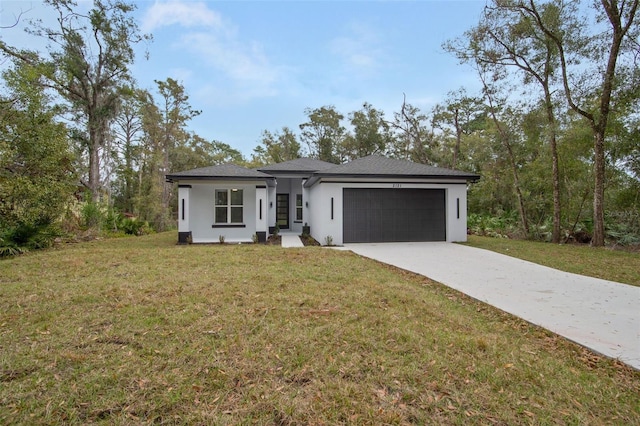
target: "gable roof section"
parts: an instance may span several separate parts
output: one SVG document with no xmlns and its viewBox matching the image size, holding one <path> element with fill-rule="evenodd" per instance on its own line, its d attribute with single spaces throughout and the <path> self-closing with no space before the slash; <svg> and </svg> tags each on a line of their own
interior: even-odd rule
<svg viewBox="0 0 640 426">
<path fill-rule="evenodd" d="M 437 178 L 456 179 L 468 181 L 477 181 L 480 177 L 479 175 L 455 170 L 425 165 L 404 160 L 393 159 L 377 155 L 371 155 L 369 156 L 360 158 L 344 164 L 335 166 L 331 168 L 317 172 L 307 182 L 305 186 L 310 187 L 323 177 L 349 177 L 360 178 L 364 177 L 375 178 Z"/>
<path fill-rule="evenodd" d="M 233 164 L 221 164 L 219 165 L 209 166 L 166 175 L 166 179 L 169 183 L 181 180 L 258 180 L 273 181 L 274 177 L 259 171 L 249 169 Z"/>
<path fill-rule="evenodd" d="M 257 170 L 269 174 L 298 174 L 302 173 L 309 174 L 337 166 L 335 164 L 311 158 L 299 158 L 296 159 L 280 163 L 273 164 L 258 168 Z"/>
</svg>

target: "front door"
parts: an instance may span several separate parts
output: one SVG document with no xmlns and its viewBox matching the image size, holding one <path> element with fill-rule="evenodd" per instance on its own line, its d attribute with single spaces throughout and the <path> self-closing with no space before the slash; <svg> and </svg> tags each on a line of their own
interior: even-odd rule
<svg viewBox="0 0 640 426">
<path fill-rule="evenodd" d="M 276 194 L 276 223 L 280 229 L 289 229 L 289 194 Z"/>
</svg>

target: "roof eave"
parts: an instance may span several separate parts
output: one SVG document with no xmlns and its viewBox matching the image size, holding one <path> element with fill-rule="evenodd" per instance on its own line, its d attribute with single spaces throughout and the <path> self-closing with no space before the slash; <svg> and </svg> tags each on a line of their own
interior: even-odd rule
<svg viewBox="0 0 640 426">
<path fill-rule="evenodd" d="M 416 179 L 423 180 L 427 179 L 432 180 L 458 180 L 473 183 L 477 182 L 480 178 L 480 176 L 475 174 L 463 175 L 420 175 L 376 174 L 340 174 L 316 173 L 309 179 L 307 181 L 304 186 L 308 188 L 325 178 L 335 178 L 339 179 L 341 178 L 364 179 Z"/>
<path fill-rule="evenodd" d="M 275 177 L 271 176 L 260 177 L 240 176 L 200 176 L 178 175 L 166 175 L 166 182 L 172 183 L 183 180 L 208 181 L 266 181 L 268 185 L 270 183 L 272 184 L 268 186 L 275 186 Z"/>
</svg>

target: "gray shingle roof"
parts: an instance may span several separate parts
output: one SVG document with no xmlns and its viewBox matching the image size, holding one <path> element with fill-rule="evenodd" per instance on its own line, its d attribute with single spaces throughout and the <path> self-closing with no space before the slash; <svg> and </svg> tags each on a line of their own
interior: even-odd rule
<svg viewBox="0 0 640 426">
<path fill-rule="evenodd" d="M 377 155 L 371 155 L 366 157 L 360 158 L 347 163 L 314 173 L 313 177 L 307 182 L 306 186 L 310 186 L 323 177 L 357 177 L 420 178 L 442 178 L 457 179 L 475 181 L 479 179 L 479 175 L 456 170 L 449 169 L 425 165 L 404 160 L 393 159 Z"/>
<path fill-rule="evenodd" d="M 274 172 L 289 173 L 310 173 L 319 171 L 334 167 L 337 165 L 335 164 L 311 158 L 300 158 L 280 163 L 273 164 L 258 168 L 257 170 L 268 173 Z"/>
<path fill-rule="evenodd" d="M 231 164 L 222 164 L 168 174 L 166 176 L 167 181 L 172 182 L 185 179 L 204 180 L 232 179 L 243 180 L 272 180 L 273 177 L 262 172 Z"/>
<path fill-rule="evenodd" d="M 329 169 L 323 170 L 318 174 L 323 175 L 353 175 L 388 176 L 417 176 L 421 177 L 426 176 L 431 177 L 435 176 L 475 178 L 479 177 L 477 175 L 461 171 L 437 167 L 416 163 L 404 160 L 393 159 L 377 155 L 370 155 Z"/>
</svg>

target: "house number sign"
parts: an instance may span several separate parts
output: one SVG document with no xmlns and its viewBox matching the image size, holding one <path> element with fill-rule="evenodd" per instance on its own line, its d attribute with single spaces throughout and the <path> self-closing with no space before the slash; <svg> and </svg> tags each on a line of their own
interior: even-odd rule
<svg viewBox="0 0 640 426">
<path fill-rule="evenodd" d="M 398 183 L 394 183 L 393 186 L 393 188 L 402 188 L 402 184 Z"/>
</svg>

